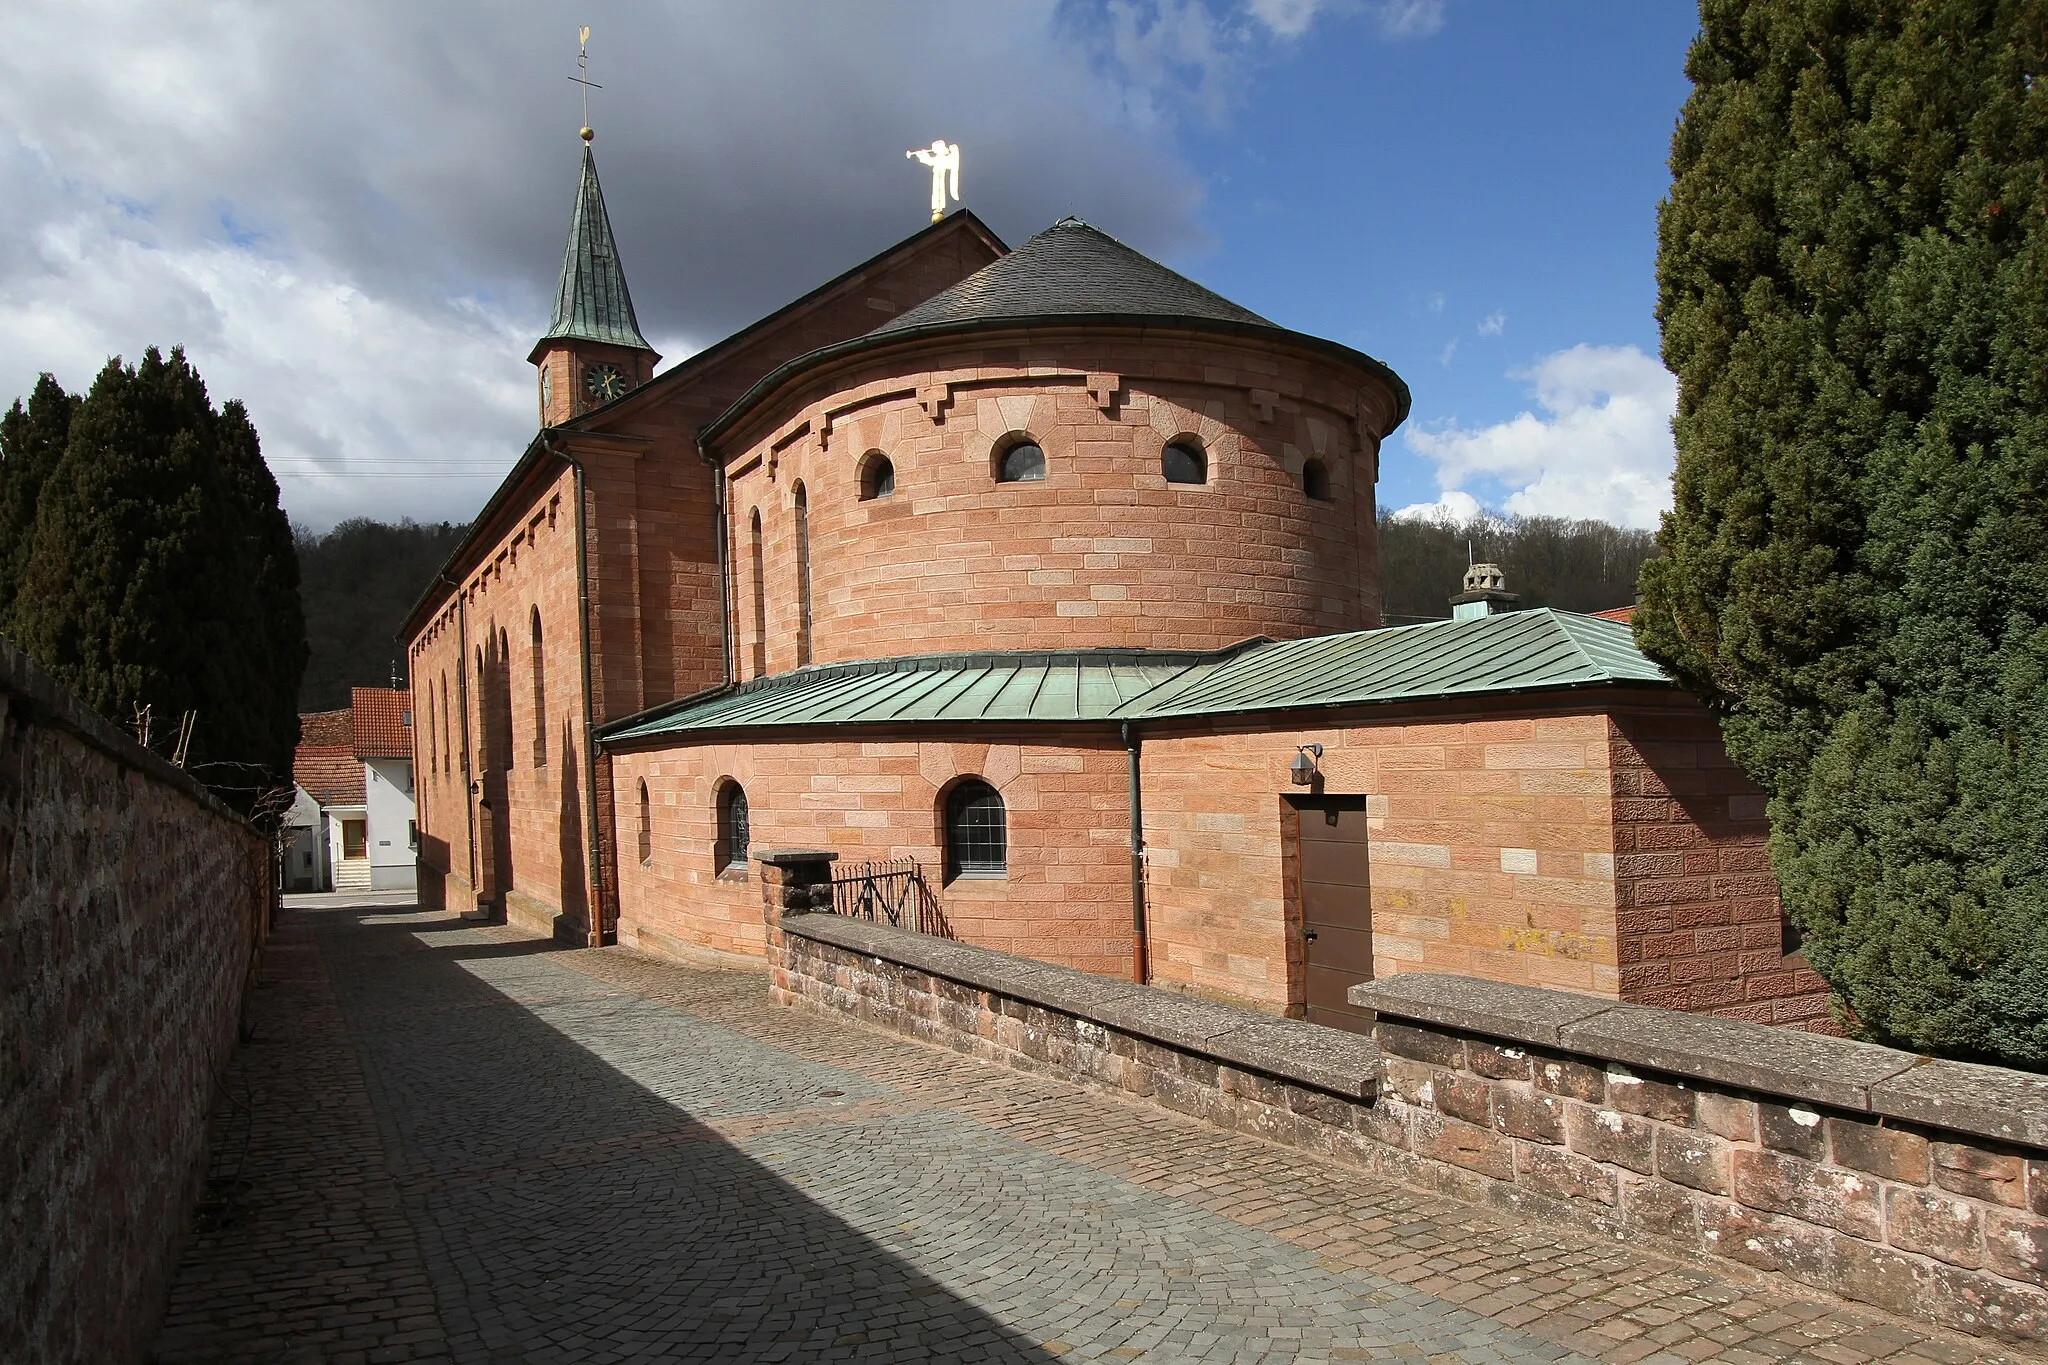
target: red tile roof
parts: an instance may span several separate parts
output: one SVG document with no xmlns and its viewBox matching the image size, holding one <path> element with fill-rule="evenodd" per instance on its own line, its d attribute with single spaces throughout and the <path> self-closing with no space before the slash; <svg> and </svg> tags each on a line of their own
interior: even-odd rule
<svg viewBox="0 0 2048 1365">
<path fill-rule="evenodd" d="M 365 781 L 363 765 L 348 746 L 300 744 L 295 751 L 293 775 L 296 783 L 306 789 L 322 806 L 354 806 L 365 804 Z"/>
<path fill-rule="evenodd" d="M 1631 621 L 1635 608 L 1633 604 L 1592 613 L 1590 614 L 1598 618 L 1626 623 Z"/>
<path fill-rule="evenodd" d="M 409 693 L 403 689 L 358 687 L 352 689 L 354 752 L 360 758 L 411 758 L 413 753 Z"/>
<path fill-rule="evenodd" d="M 301 728 L 300 745 L 353 747 L 352 709 L 342 709 L 315 713 L 300 713 Z"/>
</svg>

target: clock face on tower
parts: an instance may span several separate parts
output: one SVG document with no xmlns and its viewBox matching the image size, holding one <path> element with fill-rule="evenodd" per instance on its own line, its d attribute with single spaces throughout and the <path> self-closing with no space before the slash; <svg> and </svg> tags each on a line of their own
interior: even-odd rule
<svg viewBox="0 0 2048 1365">
<path fill-rule="evenodd" d="M 628 384 L 626 377 L 616 365 L 602 362 L 588 365 L 583 373 L 587 396 L 594 402 L 607 402 L 623 396 L 627 392 Z"/>
</svg>

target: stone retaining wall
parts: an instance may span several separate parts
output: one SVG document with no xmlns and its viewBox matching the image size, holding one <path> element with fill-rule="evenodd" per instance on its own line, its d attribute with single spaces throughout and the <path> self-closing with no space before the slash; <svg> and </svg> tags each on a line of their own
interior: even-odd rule
<svg viewBox="0 0 2048 1365">
<path fill-rule="evenodd" d="M 140 1361 L 156 1328 L 182 1233 L 205 1172 L 207 1124 L 216 1084 L 234 1046 L 244 989 L 271 901 L 269 853 L 262 838 L 188 776 L 131 742 L 0 639 L 0 1305 L 0 1359 L 23 1364 Z"/>
<path fill-rule="evenodd" d="M 1416 975 L 1354 987 L 1353 1001 L 1378 1011 L 1374 1035 L 1386 1055 L 1381 1101 L 1393 1153 L 1386 1166 L 1448 1193 L 1732 1260 L 1902 1314 L 1974 1332 L 2048 1339 L 2048 1076 L 1926 1058 L 1849 1040 L 1460 977 Z"/>
<path fill-rule="evenodd" d="M 1355 999 L 1380 1013 L 1372 1039 L 827 914 L 800 912 L 817 903 L 804 884 L 827 866 L 780 867 L 771 854 L 762 865 L 775 999 L 822 1008 L 1008 1066 L 1114 1088 L 1196 1117 L 1456 1197 L 1700 1257 L 1718 1257 L 1915 1318 L 1975 1333 L 2048 1340 L 2048 1077 L 1945 1062 L 1810 1033 L 1460 977 L 1412 974 L 1356 988 Z"/>
</svg>

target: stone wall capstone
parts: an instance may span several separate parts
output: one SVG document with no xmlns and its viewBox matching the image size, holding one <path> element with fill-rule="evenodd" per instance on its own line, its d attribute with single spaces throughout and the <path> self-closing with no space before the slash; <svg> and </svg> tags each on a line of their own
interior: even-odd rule
<svg viewBox="0 0 2048 1365">
<path fill-rule="evenodd" d="M 770 942 L 773 998 L 845 1015 L 992 1062 L 1115 1089 L 1191 1116 L 1451 1196 L 1703 1259 L 1716 1258 L 1914 1318 L 1984 1335 L 2048 1341 L 2048 1077 L 1942 1061 L 1814 1033 L 1466 977 L 1412 973 L 1352 988 L 1353 1002 L 1378 1011 L 1370 1038 L 826 913 L 783 913 Z"/>
<path fill-rule="evenodd" d="M 272 895 L 269 853 L 257 833 L 193 779 L 119 733 L 0 639 L 0 1304 L 0 1359 L 18 1363 L 139 1361 L 154 1333 L 183 1233 L 205 1174 L 208 1118 L 217 1083 L 234 1047 L 243 994 Z"/>
</svg>

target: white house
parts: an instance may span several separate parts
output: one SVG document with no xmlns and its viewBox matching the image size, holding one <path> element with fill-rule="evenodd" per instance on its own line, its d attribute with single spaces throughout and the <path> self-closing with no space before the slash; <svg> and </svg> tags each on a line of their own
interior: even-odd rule
<svg viewBox="0 0 2048 1365">
<path fill-rule="evenodd" d="M 318 889 L 347 890 L 411 889 L 416 886 L 416 813 L 412 767 L 412 737 L 408 694 L 402 689 L 354 688 L 350 709 L 301 716 L 301 741 L 295 757 L 295 780 L 319 804 L 319 842 L 326 865 Z"/>
</svg>

